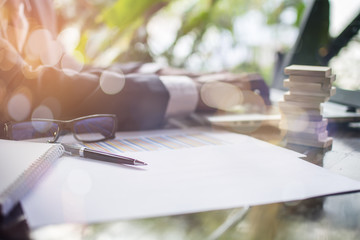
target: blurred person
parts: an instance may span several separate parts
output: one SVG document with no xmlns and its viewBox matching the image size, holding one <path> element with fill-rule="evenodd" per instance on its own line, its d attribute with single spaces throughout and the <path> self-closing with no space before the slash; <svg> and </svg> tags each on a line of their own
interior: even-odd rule
<svg viewBox="0 0 360 240">
<path fill-rule="evenodd" d="M 68 119 L 92 114 L 111 113 L 118 115 L 118 130 L 137 130 L 158 128 L 162 126 L 167 118 L 175 116 L 185 116 L 196 111 L 213 111 L 217 109 L 226 110 L 239 103 L 240 92 L 246 90 L 252 92 L 256 91 L 262 97 L 263 103 L 269 104 L 269 94 L 267 86 L 261 76 L 257 74 L 233 74 L 226 72 L 202 74 L 191 73 L 183 69 L 161 67 L 154 63 L 115 63 L 107 68 L 101 68 L 89 65 L 83 65 L 66 53 L 60 43 L 56 41 L 58 32 L 55 12 L 51 0 L 3 0 L 1 4 L 0 17 L 0 122 L 28 120 L 35 117 L 40 117 L 60 119 Z"/>
</svg>

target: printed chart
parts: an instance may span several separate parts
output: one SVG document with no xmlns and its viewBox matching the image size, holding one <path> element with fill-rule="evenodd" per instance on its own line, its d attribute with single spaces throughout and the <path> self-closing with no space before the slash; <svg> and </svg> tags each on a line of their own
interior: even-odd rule
<svg viewBox="0 0 360 240">
<path fill-rule="evenodd" d="M 220 145 L 226 143 L 223 141 L 215 138 L 209 135 L 202 133 L 197 133 L 193 134 L 185 134 L 167 135 L 147 136 L 145 137 L 133 138 L 115 139 L 101 142 L 91 143 L 84 143 L 83 145 L 91 149 L 115 153 L 116 152 L 121 152 L 119 153 L 128 152 L 151 151 L 161 150 L 176 149 L 195 147 L 210 145 Z"/>
</svg>

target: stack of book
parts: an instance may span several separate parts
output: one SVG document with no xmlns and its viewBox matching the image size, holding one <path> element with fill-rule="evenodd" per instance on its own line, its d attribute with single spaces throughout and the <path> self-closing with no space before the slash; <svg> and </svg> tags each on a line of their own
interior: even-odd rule
<svg viewBox="0 0 360 240">
<path fill-rule="evenodd" d="M 327 67 L 299 65 L 292 65 L 285 68 L 285 74 L 289 76 L 289 78 L 284 80 L 284 86 L 290 90 L 284 95 L 284 101 L 279 102 L 279 106 L 281 114 L 280 128 L 286 131 L 286 137 L 287 143 L 297 144 L 322 148 L 326 148 L 332 145 L 332 138 L 328 136 L 327 125 L 327 119 L 323 118 L 322 113 L 322 104 L 335 94 L 336 88 L 332 86 L 333 81 L 335 81 L 336 76 L 332 74 L 331 68 Z"/>
</svg>

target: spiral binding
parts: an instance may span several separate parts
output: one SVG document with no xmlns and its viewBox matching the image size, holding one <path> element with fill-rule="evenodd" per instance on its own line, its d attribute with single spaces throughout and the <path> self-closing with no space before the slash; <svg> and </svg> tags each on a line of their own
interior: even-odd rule
<svg viewBox="0 0 360 240">
<path fill-rule="evenodd" d="M 42 155 L 33 163 L 31 164 L 29 168 L 20 175 L 15 182 L 8 187 L 0 196 L 2 211 L 3 214 L 8 214 L 14 205 L 19 202 L 21 198 L 27 194 L 42 176 L 59 157 L 64 153 L 65 149 L 61 144 L 58 144 L 53 146 L 49 149 Z"/>
</svg>

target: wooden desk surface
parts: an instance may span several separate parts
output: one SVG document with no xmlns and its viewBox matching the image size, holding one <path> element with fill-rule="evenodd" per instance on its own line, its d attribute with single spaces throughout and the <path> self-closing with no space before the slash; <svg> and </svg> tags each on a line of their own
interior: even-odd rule
<svg viewBox="0 0 360 240">
<path fill-rule="evenodd" d="M 85 225 L 73 224 L 44 227 L 31 232 L 27 229 L 25 220 L 21 217 L 17 219 L 17 224 L 2 223 L 0 233 L 9 238 L 22 239 L 27 237 L 33 239 L 150 239 L 281 239 L 360 239 L 360 192 L 351 193 L 307 199 L 302 201 L 279 203 L 251 207 L 248 209 L 240 208 L 164 217 L 125 221 L 119 221 L 97 224 Z M 330 135 L 334 137 L 333 145 L 331 150 L 326 150 L 293 145 L 287 147 L 296 151 L 307 154 L 306 160 L 340 174 L 360 181 L 360 127 L 351 127 L 335 124 L 329 125 Z M 281 134 L 278 130 L 270 127 L 264 127 L 251 134 L 255 137 L 269 141 L 276 142 Z"/>
</svg>

